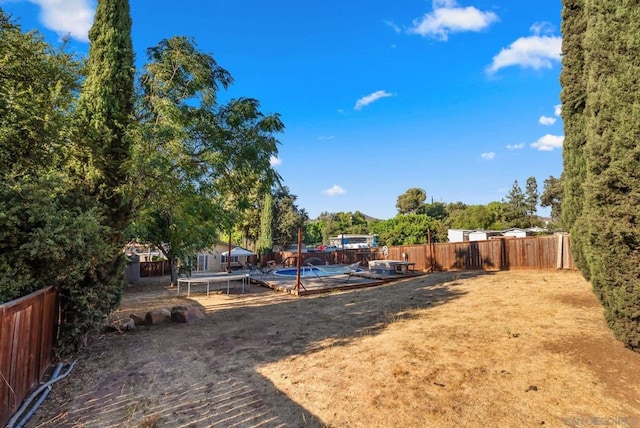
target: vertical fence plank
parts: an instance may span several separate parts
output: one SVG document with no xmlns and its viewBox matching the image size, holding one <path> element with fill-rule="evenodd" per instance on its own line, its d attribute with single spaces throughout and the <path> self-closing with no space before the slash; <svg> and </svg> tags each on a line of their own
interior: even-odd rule
<svg viewBox="0 0 640 428">
<path fill-rule="evenodd" d="M 0 305 L 0 426 L 4 426 L 11 416 L 19 407 L 22 401 L 39 382 L 53 359 L 53 348 L 57 330 L 58 298 L 57 293 L 51 286 L 16 300 Z"/>
</svg>

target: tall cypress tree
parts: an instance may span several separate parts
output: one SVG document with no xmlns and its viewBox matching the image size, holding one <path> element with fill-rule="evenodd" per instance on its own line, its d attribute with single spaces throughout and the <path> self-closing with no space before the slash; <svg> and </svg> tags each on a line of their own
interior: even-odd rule
<svg viewBox="0 0 640 428">
<path fill-rule="evenodd" d="M 90 47 L 85 79 L 78 102 L 75 143 L 70 169 L 93 202 L 89 203 L 86 198 L 78 197 L 79 201 L 84 199 L 85 210 L 96 210 L 101 213 L 102 223 L 106 230 L 105 243 L 107 247 L 99 259 L 91 258 L 91 265 L 86 271 L 84 278 L 75 289 L 61 288 L 62 309 L 64 316 L 61 328 L 63 350 L 77 348 L 85 342 L 89 333 L 96 330 L 105 316 L 119 304 L 123 288 L 125 259 L 122 251 L 124 231 L 130 217 L 130 209 L 123 192 L 127 182 L 126 163 L 130 157 L 130 144 L 127 134 L 132 115 L 133 101 L 134 56 L 131 39 L 131 23 L 128 0 L 99 0 L 92 28 L 89 33 Z"/>
<path fill-rule="evenodd" d="M 584 0 L 582 10 L 587 21 L 582 48 L 586 86 L 575 87 L 565 86 L 563 101 L 584 99 L 583 126 L 568 129 L 572 138 L 584 131 L 584 143 L 578 151 L 574 144 L 564 158 L 572 168 L 565 170 L 571 180 L 582 180 L 581 189 L 573 193 L 569 189 L 565 195 L 575 207 L 576 199 L 582 190 L 583 201 L 576 215 L 572 233 L 581 250 L 594 291 L 603 306 L 606 319 L 617 338 L 634 350 L 640 350 L 640 233 L 638 229 L 640 198 L 640 148 L 638 137 L 640 126 L 640 92 L 636 89 L 640 78 L 640 5 L 638 1 L 596 0 Z M 578 45 L 567 48 L 565 55 L 576 53 Z"/>
<path fill-rule="evenodd" d="M 260 220 L 260 233 L 257 247 L 258 253 L 270 252 L 273 247 L 273 220 L 274 204 L 273 197 L 270 191 L 267 191 L 264 196 Z"/>
<path fill-rule="evenodd" d="M 563 0 L 562 25 L 563 39 L 562 43 L 563 63 L 560 80 L 562 86 L 561 97 L 565 137 L 563 145 L 564 180 L 564 194 L 562 207 L 561 220 L 562 226 L 572 234 L 572 253 L 576 264 L 586 278 L 590 277 L 589 270 L 583 254 L 586 225 L 582 215 L 584 193 L 582 187 L 586 177 L 586 168 L 585 159 L 583 154 L 586 141 L 584 112 L 586 99 L 586 84 L 583 43 L 586 31 L 587 23 L 584 0 Z"/>
<path fill-rule="evenodd" d="M 134 76 L 134 56 L 131 38 L 131 20 L 128 0 L 99 0 L 93 25 L 89 33 L 90 46 L 86 79 L 80 95 L 78 110 L 81 128 L 88 144 L 89 157 L 88 161 L 90 190 L 107 208 L 108 221 L 113 229 L 113 240 L 119 242 L 129 217 L 129 211 L 122 192 L 127 176 L 124 166 L 130 155 L 130 141 L 127 137 L 127 129 L 131 120 L 133 108 Z"/>
</svg>

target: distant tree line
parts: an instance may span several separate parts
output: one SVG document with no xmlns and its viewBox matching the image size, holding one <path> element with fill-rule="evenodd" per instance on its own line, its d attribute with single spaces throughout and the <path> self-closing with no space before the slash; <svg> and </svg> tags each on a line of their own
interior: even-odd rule
<svg viewBox="0 0 640 428">
<path fill-rule="evenodd" d="M 448 228 L 473 230 L 477 229 L 502 230 L 513 227 L 524 228 L 545 225 L 537 215 L 537 208 L 539 204 L 552 207 L 552 224 L 547 227 L 556 228 L 560 227 L 555 216 L 559 216 L 561 201 L 556 197 L 563 191 L 552 176 L 545 183 L 545 190 L 541 198 L 538 191 L 536 178 L 528 177 L 524 192 L 516 180 L 511 189 L 502 201 L 492 202 L 486 205 L 468 205 L 461 202 L 448 203 L 440 202 L 427 202 L 427 192 L 421 188 L 410 188 L 402 194 L 398 196 L 396 206 L 398 213 L 394 218 L 383 220 L 371 218 L 360 212 L 321 213 L 317 219 L 307 221 L 304 240 L 308 244 L 328 243 L 330 237 L 344 233 L 353 234 L 377 234 L 380 245 L 406 245 L 427 243 L 429 239 L 433 242 L 446 242 Z"/>
</svg>

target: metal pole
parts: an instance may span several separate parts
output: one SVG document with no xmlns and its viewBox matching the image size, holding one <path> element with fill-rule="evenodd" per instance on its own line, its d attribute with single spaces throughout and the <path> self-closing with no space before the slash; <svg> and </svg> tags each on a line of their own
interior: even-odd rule
<svg viewBox="0 0 640 428">
<path fill-rule="evenodd" d="M 429 260 L 429 266 L 432 268 L 432 254 L 431 241 L 430 230 L 428 230 L 427 233 L 427 243 L 429 250 L 428 254 Z M 432 273 L 432 269 L 431 270 Z"/>
<path fill-rule="evenodd" d="M 227 265 L 227 272 L 230 272 L 231 270 L 231 261 L 232 241 L 232 235 L 230 231 L 229 236 L 228 248 Z"/>
<path fill-rule="evenodd" d="M 435 272 L 436 264 L 436 259 L 435 246 L 435 242 L 431 242 L 430 249 L 432 257 L 431 258 L 431 272 Z"/>
<path fill-rule="evenodd" d="M 301 279 L 300 281 L 301 276 L 302 256 L 302 229 L 300 226 L 298 229 L 298 235 L 297 258 L 297 265 L 296 280 L 296 284 L 294 288 L 295 291 L 298 292 L 301 285 Z"/>
</svg>

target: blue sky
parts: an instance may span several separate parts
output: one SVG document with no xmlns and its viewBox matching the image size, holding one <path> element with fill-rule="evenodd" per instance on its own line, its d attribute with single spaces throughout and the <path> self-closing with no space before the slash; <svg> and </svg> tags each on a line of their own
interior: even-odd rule
<svg viewBox="0 0 640 428">
<path fill-rule="evenodd" d="M 563 128 L 560 116 L 560 28 L 561 0 L 518 1 L 511 0 L 477 1 L 467 0 L 333 1 L 190 0 L 179 2 L 162 0 L 130 2 L 133 22 L 133 40 L 138 66 L 144 63 L 146 49 L 173 35 L 193 36 L 200 49 L 213 55 L 234 77 L 235 83 L 220 99 L 244 96 L 257 98 L 264 113 L 280 113 L 286 128 L 274 164 L 293 194 L 298 195 L 298 205 L 315 218 L 322 212 L 358 211 L 384 220 L 395 216 L 397 197 L 411 187 L 423 188 L 431 201 L 483 204 L 504 199 L 516 179 L 524 190 L 527 177 L 534 176 L 542 193 L 545 178 L 561 176 Z M 87 38 L 96 2 L 89 0 L 0 0 L 0 7 L 15 17 L 24 29 L 38 29 L 55 45 L 66 33 L 72 36 L 71 49 L 85 55 L 88 50 Z"/>
</svg>

